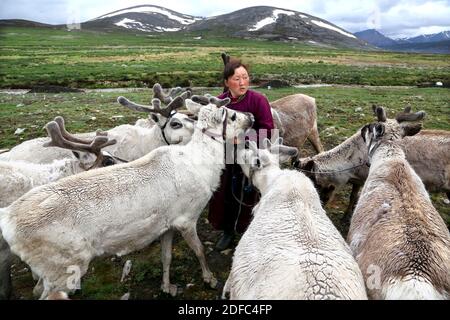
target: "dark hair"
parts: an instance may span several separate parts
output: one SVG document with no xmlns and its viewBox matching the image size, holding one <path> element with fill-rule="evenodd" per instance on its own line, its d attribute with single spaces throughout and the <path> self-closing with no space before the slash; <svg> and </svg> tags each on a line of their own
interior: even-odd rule
<svg viewBox="0 0 450 320">
<path fill-rule="evenodd" d="M 223 80 L 227 80 L 230 76 L 234 75 L 236 69 L 240 67 L 244 67 L 249 73 L 249 67 L 247 64 L 243 64 L 242 61 L 237 59 L 231 58 L 229 62 L 224 66 L 223 76 Z"/>
</svg>

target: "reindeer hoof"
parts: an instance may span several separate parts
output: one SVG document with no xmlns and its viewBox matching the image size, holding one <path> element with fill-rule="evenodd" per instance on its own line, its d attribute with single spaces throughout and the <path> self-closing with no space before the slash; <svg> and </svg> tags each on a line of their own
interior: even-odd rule
<svg viewBox="0 0 450 320">
<path fill-rule="evenodd" d="M 170 284 L 166 286 L 162 285 L 161 288 L 164 293 L 168 293 L 169 294 L 173 297 L 175 297 L 177 294 L 177 286 L 173 284 Z"/>
<path fill-rule="evenodd" d="M 216 278 L 212 276 L 211 277 L 208 281 L 205 282 L 209 283 L 209 284 L 212 289 L 216 289 L 217 287 L 218 282 Z"/>
</svg>

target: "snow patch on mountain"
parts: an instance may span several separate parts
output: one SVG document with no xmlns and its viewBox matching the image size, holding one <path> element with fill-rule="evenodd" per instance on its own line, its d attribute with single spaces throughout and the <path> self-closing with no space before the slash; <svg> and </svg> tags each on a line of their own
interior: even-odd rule
<svg viewBox="0 0 450 320">
<path fill-rule="evenodd" d="M 295 12 L 276 9 L 273 12 L 272 16 L 266 18 L 261 20 L 258 22 L 252 27 L 247 30 L 250 31 L 256 31 L 262 28 L 267 25 L 275 23 L 279 17 L 280 14 L 291 15 L 295 15 Z"/>
<path fill-rule="evenodd" d="M 166 15 L 169 19 L 174 20 L 182 24 L 187 25 L 192 24 L 199 20 L 202 20 L 202 18 L 199 18 L 183 15 L 184 19 L 180 16 L 175 15 L 165 9 L 152 6 L 139 6 L 118 11 L 105 15 L 99 17 L 96 19 L 101 19 L 115 16 L 127 13 L 135 13 L 158 14 Z"/>
<path fill-rule="evenodd" d="M 355 38 L 356 38 L 354 35 L 346 32 L 333 26 L 317 20 L 312 20 L 310 21 L 320 27 L 326 28 L 337 32 L 342 34 L 348 37 Z"/>
<path fill-rule="evenodd" d="M 125 18 L 120 21 L 116 23 L 114 23 L 115 25 L 129 29 L 134 29 L 146 32 L 175 32 L 181 30 L 181 28 L 163 28 L 163 27 L 146 24 L 141 23 L 141 22 L 126 18 Z"/>
</svg>

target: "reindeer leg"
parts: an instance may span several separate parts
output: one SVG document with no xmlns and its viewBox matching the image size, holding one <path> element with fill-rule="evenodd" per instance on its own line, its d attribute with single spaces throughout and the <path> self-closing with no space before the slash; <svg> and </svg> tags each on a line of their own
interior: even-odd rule
<svg viewBox="0 0 450 320">
<path fill-rule="evenodd" d="M 195 224 L 189 224 L 191 225 L 184 226 L 184 228 L 180 230 L 181 234 L 188 244 L 190 248 L 194 251 L 200 263 L 202 270 L 204 282 L 209 283 L 212 288 L 216 288 L 217 284 L 217 280 L 209 269 L 204 252 L 204 248 L 199 238 L 198 237 Z"/>
<path fill-rule="evenodd" d="M 10 298 L 12 288 L 10 272 L 11 274 L 11 253 L 8 245 L 0 233 L 0 300 L 5 300 Z"/>
<path fill-rule="evenodd" d="M 307 138 L 310 143 L 311 143 L 317 153 L 320 153 L 324 151 L 323 147 L 321 143 L 319 133 L 316 125 L 312 130 Z"/>
<path fill-rule="evenodd" d="M 351 191 L 349 203 L 347 208 L 342 219 L 342 221 L 346 223 L 350 223 L 351 217 L 355 207 L 356 203 L 358 199 L 358 194 L 361 187 L 361 185 L 354 183 L 352 185 L 352 191 Z"/>
<path fill-rule="evenodd" d="M 172 256 L 172 244 L 174 232 L 173 230 L 167 230 L 161 237 L 161 256 L 163 267 L 163 279 L 162 283 L 161 288 L 163 292 L 168 293 L 172 296 L 176 296 L 177 292 L 177 286 L 170 283 L 170 267 Z"/>
<path fill-rule="evenodd" d="M 231 273 L 230 273 L 223 288 L 221 299 L 225 300 L 226 298 L 227 300 L 227 294 L 230 295 L 230 293 L 231 287 L 230 289 L 231 283 L 231 277 L 232 277 Z"/>
</svg>

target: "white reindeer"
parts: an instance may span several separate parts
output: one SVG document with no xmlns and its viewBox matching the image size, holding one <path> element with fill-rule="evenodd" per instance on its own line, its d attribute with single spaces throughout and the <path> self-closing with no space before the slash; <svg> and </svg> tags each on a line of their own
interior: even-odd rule
<svg viewBox="0 0 450 320">
<path fill-rule="evenodd" d="M 63 117 L 58 117 L 53 121 L 47 123 L 46 129 L 51 140 L 45 143 L 42 147 L 57 147 L 66 150 L 71 150 L 75 156 L 75 159 L 67 158 L 59 160 L 55 160 L 50 164 L 36 164 L 23 161 L 0 161 L 0 208 L 7 206 L 31 189 L 35 187 L 56 181 L 62 178 L 95 168 L 107 166 L 124 162 L 111 156 L 102 149 L 118 142 L 114 139 L 110 139 L 106 136 L 100 134 L 91 140 L 82 140 L 77 138 L 65 131 Z"/>
<path fill-rule="evenodd" d="M 0 207 L 6 207 L 28 191 L 37 186 L 43 185 L 80 172 L 110 165 L 122 162 L 101 151 L 104 148 L 117 142 L 105 136 L 97 136 L 91 140 L 81 140 L 74 137 L 67 132 L 63 127 L 64 123 L 62 117 L 58 117 L 54 121 L 47 123 L 46 128 L 51 140 L 45 144 L 46 147 L 55 146 L 72 150 L 77 155 L 75 159 L 67 158 L 68 159 L 56 160 L 50 164 L 37 164 L 20 161 L 0 161 Z M 10 268 L 11 260 L 10 252 L 9 248 L 0 234 L 0 299 L 6 299 L 10 296 L 11 290 Z"/>
<path fill-rule="evenodd" d="M 311 181 L 303 174 L 294 170 L 282 170 L 279 166 L 277 156 L 283 161 L 296 154 L 296 149 L 278 145 L 271 146 L 269 150 L 258 150 L 255 143 L 250 143 L 251 150 L 243 151 L 242 169 L 262 194 L 260 202 L 253 210 L 253 220 L 237 245 L 234 255 L 231 271 L 224 289 L 224 294 L 230 292 L 230 299 L 367 299 L 362 275 L 354 258 L 347 244 L 327 216 L 321 205 L 319 197 Z"/>
<path fill-rule="evenodd" d="M 160 146 L 179 143 L 184 144 L 188 143 L 193 132 L 194 126 L 194 121 L 184 114 L 176 111 L 184 105 L 184 100 L 191 95 L 190 91 L 187 91 L 175 98 L 172 96 L 180 90 L 172 91 L 168 94 L 164 94 L 160 84 L 155 84 L 153 91 L 155 99 L 153 102 L 153 107 L 143 106 L 132 102 L 122 97 L 118 97 L 118 102 L 122 105 L 136 111 L 145 112 L 150 114 L 150 118 L 145 120 L 143 119 L 138 120 L 138 125 L 132 125 L 126 124 L 118 126 L 106 131 L 110 138 L 117 140 L 117 144 L 107 147 L 104 151 L 108 152 L 113 156 L 126 161 L 132 161 L 139 158 Z M 0 154 L 0 160 L 9 161 L 21 160 L 40 164 L 51 163 L 55 160 L 59 160 L 69 158 L 75 159 L 74 155 L 68 150 L 57 148 L 44 148 L 42 145 L 50 140 L 47 138 L 36 138 L 24 142 L 13 148 L 8 152 Z M 81 139 L 94 138 L 97 133 L 92 132 L 74 135 Z M 166 108 L 161 108 L 161 100 L 163 100 L 167 106 Z"/>
<path fill-rule="evenodd" d="M 6 208 L 0 209 L 0 228 L 13 253 L 17 254 L 41 280 L 43 287 L 42 300 L 54 291 L 72 292 L 74 288 L 68 288 L 69 268 L 77 268 L 81 277 L 86 273 L 89 263 L 94 257 L 105 254 L 123 255 L 142 248 L 161 236 L 163 271 L 162 290 L 176 295 L 176 287 L 169 282 L 169 272 L 173 232 L 178 229 L 198 257 L 202 268 L 204 281 L 214 287 L 217 282 L 207 266 L 203 248 L 195 230 L 198 218 L 213 192 L 218 187 L 221 171 L 225 168 L 224 141 L 233 141 L 238 132 L 252 126 L 252 116 L 227 109 L 223 105 L 229 103 L 229 99 L 220 102 L 219 107 L 213 104 L 201 108 L 193 137 L 187 145 L 161 147 L 141 158 L 129 163 L 82 173 L 33 189 Z M 192 101 L 186 100 L 187 104 L 196 105 Z"/>
</svg>

